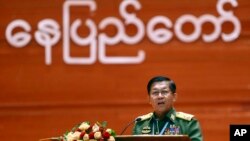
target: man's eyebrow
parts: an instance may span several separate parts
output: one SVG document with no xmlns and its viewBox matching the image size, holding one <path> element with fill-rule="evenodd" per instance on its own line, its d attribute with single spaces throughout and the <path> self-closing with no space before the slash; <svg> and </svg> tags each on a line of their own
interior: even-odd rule
<svg viewBox="0 0 250 141">
<path fill-rule="evenodd" d="M 154 88 L 151 90 L 157 90 L 168 89 L 167 85 L 166 87 L 160 88 L 162 89 Z"/>
</svg>

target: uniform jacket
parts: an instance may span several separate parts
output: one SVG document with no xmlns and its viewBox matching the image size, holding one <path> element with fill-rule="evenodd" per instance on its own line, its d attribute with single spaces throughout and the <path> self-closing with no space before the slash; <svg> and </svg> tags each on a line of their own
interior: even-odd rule
<svg viewBox="0 0 250 141">
<path fill-rule="evenodd" d="M 193 115 L 181 112 L 176 112 L 174 108 L 172 108 L 165 116 L 164 120 L 159 121 L 154 114 L 155 113 L 151 113 L 141 116 L 137 117 L 142 119 L 141 120 L 135 123 L 133 130 L 133 135 L 139 135 L 144 134 L 155 135 L 159 134 L 166 135 L 188 135 L 191 140 L 194 141 L 201 141 L 203 140 L 200 126 L 198 121 L 194 117 Z"/>
</svg>

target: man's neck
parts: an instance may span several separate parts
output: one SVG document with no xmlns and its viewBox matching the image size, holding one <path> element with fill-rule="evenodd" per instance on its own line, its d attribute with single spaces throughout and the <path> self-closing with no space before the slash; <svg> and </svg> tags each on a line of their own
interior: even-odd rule
<svg viewBox="0 0 250 141">
<path fill-rule="evenodd" d="M 167 113 L 168 112 L 163 112 L 159 113 L 155 112 L 155 116 L 160 120 L 163 120 L 165 117 Z"/>
<path fill-rule="evenodd" d="M 167 113 L 171 111 L 172 108 L 169 109 L 169 110 L 162 112 L 154 112 L 156 117 L 160 120 L 162 120 L 166 117 Z"/>
</svg>

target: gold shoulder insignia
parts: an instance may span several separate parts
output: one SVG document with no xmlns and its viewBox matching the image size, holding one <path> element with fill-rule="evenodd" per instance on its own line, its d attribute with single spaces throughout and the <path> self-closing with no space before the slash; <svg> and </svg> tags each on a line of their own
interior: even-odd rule
<svg viewBox="0 0 250 141">
<path fill-rule="evenodd" d="M 145 115 L 140 116 L 137 118 L 141 118 L 141 121 L 148 119 L 152 117 L 153 113 L 152 112 Z"/>
<path fill-rule="evenodd" d="M 191 121 L 191 120 L 194 116 L 195 115 L 185 113 L 183 112 L 176 112 L 176 117 L 190 121 Z"/>
</svg>

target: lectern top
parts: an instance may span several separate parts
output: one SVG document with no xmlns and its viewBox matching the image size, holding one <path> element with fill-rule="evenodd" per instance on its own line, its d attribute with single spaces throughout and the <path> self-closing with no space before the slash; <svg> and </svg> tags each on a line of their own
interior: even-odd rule
<svg viewBox="0 0 250 141">
<path fill-rule="evenodd" d="M 119 135 L 115 137 L 116 141 L 190 141 L 190 138 L 186 135 Z"/>
</svg>

